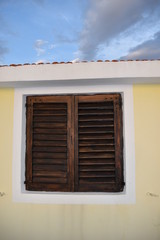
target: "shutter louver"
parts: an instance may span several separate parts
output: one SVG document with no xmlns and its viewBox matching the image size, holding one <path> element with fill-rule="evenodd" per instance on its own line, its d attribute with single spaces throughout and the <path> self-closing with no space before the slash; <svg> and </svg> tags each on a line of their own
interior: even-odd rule
<svg viewBox="0 0 160 240">
<path fill-rule="evenodd" d="M 104 192 L 109 191 L 121 191 L 123 187 L 123 175 L 121 166 L 122 160 L 122 140 L 120 136 L 122 129 L 122 121 L 121 112 L 119 109 L 121 98 L 120 94 L 113 94 L 111 95 L 83 96 L 79 96 L 75 97 L 75 109 L 77 109 L 75 118 L 76 134 L 77 132 L 75 143 L 76 148 L 79 151 L 76 151 L 75 172 L 76 179 L 75 180 L 75 185 L 76 191 Z"/>
<path fill-rule="evenodd" d="M 71 160 L 71 151 L 68 146 L 70 139 L 71 111 L 71 98 L 66 96 L 66 97 L 43 96 L 41 97 L 35 96 L 37 97 L 27 97 L 27 116 L 28 120 L 27 133 L 27 171 L 28 173 L 26 177 L 27 178 L 26 182 L 27 190 L 52 191 L 71 191 L 71 181 L 72 181 L 70 172 L 71 172 L 70 164 Z"/>
</svg>

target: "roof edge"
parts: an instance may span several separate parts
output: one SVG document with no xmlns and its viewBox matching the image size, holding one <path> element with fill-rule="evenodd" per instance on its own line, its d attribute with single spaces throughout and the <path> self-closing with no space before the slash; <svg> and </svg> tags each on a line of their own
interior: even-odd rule
<svg viewBox="0 0 160 240">
<path fill-rule="evenodd" d="M 87 63 L 102 63 L 106 62 L 110 63 L 113 62 L 111 63 L 115 62 L 113 63 L 122 62 L 145 62 L 145 61 L 149 62 L 156 61 L 160 61 L 160 59 L 137 59 L 133 60 L 135 59 L 121 60 L 114 59 L 112 60 L 103 60 L 91 61 L 93 60 L 89 61 L 84 60 L 82 61 L 76 61 L 72 60 L 74 61 L 62 62 L 64 61 L 60 62 L 55 62 L 57 61 L 51 62 L 46 62 L 30 63 L 26 63 L 20 64 L 22 63 L 16 64 L 14 63 L 7 65 L 8 64 L 0 65 L 0 67 L 16 67 L 32 65 L 44 65 L 61 64 L 70 64 Z"/>
</svg>

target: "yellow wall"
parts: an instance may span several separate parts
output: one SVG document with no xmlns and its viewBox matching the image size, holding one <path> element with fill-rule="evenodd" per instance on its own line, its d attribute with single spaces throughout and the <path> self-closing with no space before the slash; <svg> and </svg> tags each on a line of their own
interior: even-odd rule
<svg viewBox="0 0 160 240">
<path fill-rule="evenodd" d="M 59 205 L 48 205 L 13 203 L 12 200 L 12 146 L 13 124 L 13 112 L 14 90 L 10 89 L 1 89 L 0 92 L 0 193 L 4 192 L 5 196 L 0 196 L 0 240 L 77 240 L 117 240 L 136 240 L 134 239 L 156 240 L 160 240 L 160 85 L 134 85 L 134 100 L 136 156 L 136 204 L 132 205 Z"/>
</svg>

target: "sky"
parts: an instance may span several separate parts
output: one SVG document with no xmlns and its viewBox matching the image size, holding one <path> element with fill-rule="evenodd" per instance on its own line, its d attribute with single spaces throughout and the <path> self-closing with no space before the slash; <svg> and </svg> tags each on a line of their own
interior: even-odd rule
<svg viewBox="0 0 160 240">
<path fill-rule="evenodd" d="M 66 62 L 70 61 L 74 62 L 86 60 L 89 61 L 105 60 L 154 59 L 160 59 L 160 0 L 0 0 L 0 65 L 11 64 L 49 62 Z"/>
</svg>

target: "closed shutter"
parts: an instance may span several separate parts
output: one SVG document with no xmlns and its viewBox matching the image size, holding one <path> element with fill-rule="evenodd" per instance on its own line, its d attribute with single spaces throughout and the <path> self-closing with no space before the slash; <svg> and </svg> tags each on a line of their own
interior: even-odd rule
<svg viewBox="0 0 160 240">
<path fill-rule="evenodd" d="M 26 190 L 37 191 L 84 192 L 111 192 L 122 191 L 124 186 L 123 177 L 123 144 L 122 113 L 121 94 L 114 94 L 99 95 L 55 96 L 28 96 L 26 103 Z"/>
<path fill-rule="evenodd" d="M 96 192 L 100 192 L 123 191 L 123 164 L 122 160 L 123 155 L 122 150 L 123 146 L 122 137 L 122 121 L 121 98 L 121 94 L 110 94 L 108 95 L 80 96 L 75 96 L 75 190 L 81 192 L 85 191 Z"/>
<path fill-rule="evenodd" d="M 73 191 L 74 185 L 74 165 L 72 168 L 71 161 L 73 151 L 72 147 L 70 143 L 71 139 L 71 128 L 72 122 L 71 117 L 72 113 L 71 109 L 72 107 L 71 100 L 71 96 L 31 96 L 27 98 L 27 121 L 26 154 L 26 190 L 51 191 Z"/>
</svg>

